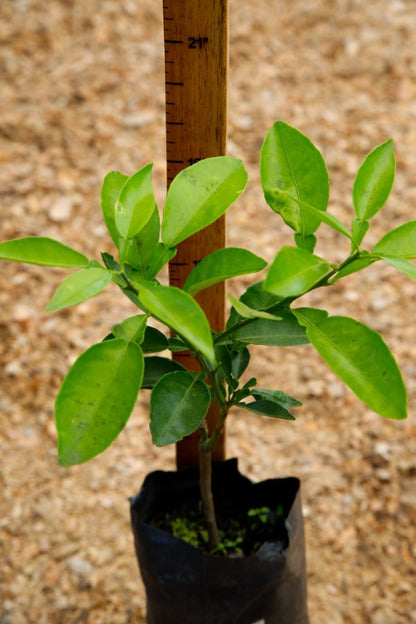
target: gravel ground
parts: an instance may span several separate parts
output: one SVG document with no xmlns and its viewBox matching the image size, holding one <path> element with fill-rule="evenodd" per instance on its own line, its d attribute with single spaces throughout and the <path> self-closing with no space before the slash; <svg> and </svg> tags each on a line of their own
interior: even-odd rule
<svg viewBox="0 0 416 624">
<path fill-rule="evenodd" d="M 0 624 L 144 623 L 144 594 L 133 553 L 127 498 L 138 490 L 147 470 L 174 467 L 173 449 L 153 449 L 147 425 L 147 396 L 141 397 L 129 423 L 112 448 L 89 464 L 68 469 L 57 466 L 52 404 L 63 375 L 82 349 L 105 336 L 111 324 L 132 313 L 131 303 L 119 299 L 115 287 L 74 309 L 51 315 L 43 311 L 63 272 L 4 264 L 0 274 L 0 461 L 2 466 L 0 513 Z M 327 369 L 309 347 L 268 352 L 258 347 L 252 362 L 264 387 L 279 387 L 305 402 L 295 423 L 273 422 L 235 412 L 228 428 L 228 456 L 240 456 L 240 467 L 255 480 L 292 473 L 302 478 L 308 553 L 310 624 L 402 624 L 416 622 L 416 416 L 415 283 L 384 266 L 377 265 L 364 276 L 352 276 L 331 290 L 324 304 L 316 293 L 308 300 L 333 312 L 351 315 L 383 332 L 403 371 L 409 390 L 409 420 L 400 423 L 383 420 L 364 407 Z M 95 257 L 105 246 L 98 199 L 102 178 L 111 168 L 130 173 L 153 160 L 158 200 L 163 201 L 165 178 L 163 57 L 161 7 L 152 0 L 0 0 L 0 149 L 1 239 L 38 234 L 55 237 Z M 287 237 L 262 200 L 258 176 L 258 150 L 267 129 L 278 117 L 298 127 L 317 143 L 326 157 L 332 181 L 330 211 L 346 221 L 355 171 L 370 148 L 393 136 L 396 146 L 398 166 L 395 192 L 376 222 L 368 243 L 374 243 L 386 229 L 416 217 L 416 3 L 411 0 L 293 0 L 284 4 L 273 0 L 230 1 L 229 154 L 244 158 L 251 180 L 246 196 L 228 213 L 229 244 L 246 245 L 270 259 Z M 343 251 L 338 236 L 324 226 L 318 252 L 339 260 Z M 235 281 L 232 292 L 241 292 L 245 282 Z"/>
</svg>

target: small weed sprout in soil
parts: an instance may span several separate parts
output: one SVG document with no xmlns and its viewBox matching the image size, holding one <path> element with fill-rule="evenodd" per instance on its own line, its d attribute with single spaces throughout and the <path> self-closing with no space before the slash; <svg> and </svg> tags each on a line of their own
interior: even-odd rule
<svg viewBox="0 0 416 624">
<path fill-rule="evenodd" d="M 263 542 L 280 540 L 282 550 L 287 547 L 288 539 L 286 528 L 284 522 L 284 509 L 279 505 L 275 511 L 264 505 L 260 508 L 252 508 L 245 512 L 242 510 L 238 511 L 234 508 L 232 517 L 223 515 L 219 517 L 218 542 L 213 550 L 209 550 L 209 537 L 204 516 L 199 509 L 174 510 L 166 513 L 161 512 L 152 519 L 151 525 L 164 530 L 193 546 L 207 551 L 211 554 L 217 554 L 231 556 L 248 556 L 254 554 Z"/>
<path fill-rule="evenodd" d="M 299 305 L 298 298 L 317 288 L 325 289 L 347 276 L 382 260 L 415 280 L 416 221 L 407 222 L 386 233 L 370 250 L 362 247 L 372 217 L 386 204 L 395 176 L 395 160 L 392 139 L 378 146 L 367 156 L 357 173 L 353 188 L 353 210 L 350 228 L 328 212 L 329 183 L 327 169 L 320 151 L 301 132 L 283 122 L 276 122 L 267 134 L 260 156 L 261 179 L 266 202 L 294 232 L 294 246 L 285 246 L 276 251 L 263 280 L 254 282 L 238 299 L 230 295 L 231 309 L 225 330 L 214 334 L 194 296 L 200 291 L 223 280 L 264 270 L 269 263 L 244 248 L 223 248 L 202 259 L 190 273 L 182 289 L 159 283 L 158 274 L 174 255 L 179 244 L 223 215 L 245 189 L 248 176 L 240 159 L 219 157 L 199 161 L 176 176 L 168 191 L 161 219 L 153 195 L 150 164 L 131 176 L 111 171 L 104 180 L 101 197 L 103 216 L 116 250 L 115 256 L 103 252 L 100 262 L 47 237 L 28 237 L 0 243 L 0 260 L 76 269 L 59 286 L 46 310 L 55 311 L 80 303 L 100 293 L 112 280 L 141 312 L 114 325 L 106 339 L 86 350 L 75 362 L 62 383 L 55 406 L 59 462 L 65 467 L 84 462 L 104 451 L 123 429 L 134 407 L 140 389 L 150 389 L 150 430 L 155 446 L 172 444 L 199 429 L 200 436 L 200 485 L 205 527 L 202 532 L 175 520 L 175 530 L 205 542 L 210 552 L 228 553 L 227 538 L 237 545 L 242 536 L 237 533 L 226 538 L 219 534 L 211 489 L 211 452 L 221 434 L 230 409 L 234 406 L 271 418 L 294 420 L 292 409 L 301 403 L 279 390 L 259 388 L 255 377 L 242 380 L 250 359 L 249 345 L 258 344 L 274 347 L 312 344 L 332 370 L 374 411 L 390 419 L 406 418 L 406 390 L 398 367 L 382 336 L 363 324 L 345 316 L 331 316 L 324 310 Z M 350 251 L 339 265 L 314 254 L 317 228 L 323 223 L 350 241 Z M 157 354 L 166 351 L 190 351 L 201 369 L 190 373 L 177 362 Z M 213 431 L 208 431 L 205 417 L 212 402 L 218 406 L 218 421 Z M 259 528 L 270 515 L 266 510 L 252 510 L 249 520 Z M 166 335 L 147 323 L 152 317 L 166 326 Z"/>
</svg>

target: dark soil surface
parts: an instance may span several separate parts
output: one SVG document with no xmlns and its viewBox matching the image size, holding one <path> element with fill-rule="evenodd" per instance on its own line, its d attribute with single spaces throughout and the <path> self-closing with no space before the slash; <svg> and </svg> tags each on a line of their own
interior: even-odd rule
<svg viewBox="0 0 416 624">
<path fill-rule="evenodd" d="M 69 469 L 57 465 L 53 416 L 54 398 L 64 373 L 82 350 L 108 333 L 110 326 L 134 312 L 131 302 L 121 300 L 115 287 L 73 309 L 50 315 L 43 311 L 64 272 L 3 263 L 0 270 L 0 426 L 1 493 L 0 510 L 0 624 L 140 624 L 145 622 L 145 597 L 134 556 L 127 497 L 137 492 L 148 470 L 174 468 L 174 449 L 154 449 L 148 429 L 148 394 L 144 392 L 131 419 L 113 447 L 90 463 Z M 316 292 L 306 300 L 333 313 L 350 315 L 382 332 L 401 368 L 409 390 L 409 420 L 402 422 L 385 421 L 360 403 L 326 367 L 309 346 L 276 350 L 255 349 L 251 370 L 264 388 L 280 388 L 303 402 L 295 423 L 264 419 L 235 410 L 228 427 L 228 457 L 239 456 L 241 470 L 255 480 L 294 474 L 302 479 L 306 531 L 311 624 L 416 624 L 416 375 L 415 282 L 378 263 L 364 274 L 351 276 L 332 288 L 324 302 Z M 162 5 L 151 0 L 0 0 L 0 239 L 31 235 L 53 236 L 93 257 L 109 248 L 101 221 L 99 194 L 103 176 L 113 168 L 129 174 L 153 160 L 157 198 L 162 203 L 165 192 L 164 82 Z M 243 158 L 251 177 L 247 193 L 228 215 L 228 243 L 247 247 L 271 261 L 278 247 L 289 240 L 280 221 L 266 208 L 259 185 L 258 152 L 267 129 L 279 118 L 301 129 L 320 147 L 327 161 L 332 183 L 330 211 L 347 224 L 350 218 L 351 192 L 355 172 L 368 151 L 393 136 L 398 158 L 395 190 L 367 238 L 369 247 L 393 226 L 416 217 L 416 3 L 412 0 L 294 0 L 285 3 L 274 0 L 230 1 L 229 154 Z M 324 225 L 317 253 L 339 261 L 348 250 L 337 234 Z M 230 287 L 237 296 L 247 283 L 236 279 Z"/>
</svg>

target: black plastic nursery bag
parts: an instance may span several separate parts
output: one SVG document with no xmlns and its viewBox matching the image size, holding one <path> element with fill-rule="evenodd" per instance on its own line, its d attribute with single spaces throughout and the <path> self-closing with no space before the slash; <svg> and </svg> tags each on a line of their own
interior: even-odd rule
<svg viewBox="0 0 416 624">
<path fill-rule="evenodd" d="M 157 471 L 147 475 L 139 495 L 131 499 L 131 516 L 137 557 L 147 596 L 147 624 L 308 624 L 306 585 L 305 551 L 299 480 L 295 478 L 272 479 L 255 484 L 238 472 L 237 459 L 213 464 L 213 485 L 214 499 L 222 498 L 247 510 L 263 506 L 275 508 L 279 505 L 283 506 L 287 539 L 263 543 L 255 555 L 237 558 L 210 555 L 147 523 L 156 513 L 172 508 L 188 498 L 199 498 L 198 467 L 178 473 Z"/>
</svg>

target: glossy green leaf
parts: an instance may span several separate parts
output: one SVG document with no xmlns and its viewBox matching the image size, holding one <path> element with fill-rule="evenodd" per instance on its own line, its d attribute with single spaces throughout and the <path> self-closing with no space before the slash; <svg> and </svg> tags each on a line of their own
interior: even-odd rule
<svg viewBox="0 0 416 624">
<path fill-rule="evenodd" d="M 231 354 L 230 350 L 227 345 L 215 345 L 215 352 L 217 364 L 218 374 L 219 379 L 220 383 L 225 379 L 230 387 L 237 387 L 237 383 L 234 378 L 232 374 L 232 363 Z"/>
<path fill-rule="evenodd" d="M 168 374 L 162 377 L 153 388 L 150 401 L 150 427 L 153 443 L 157 446 L 163 446 L 177 442 L 186 436 L 194 432 L 201 424 L 208 410 L 210 403 L 210 393 L 208 387 L 199 379 L 198 375 L 187 372 L 177 371 Z"/>
<path fill-rule="evenodd" d="M 142 384 L 142 388 L 147 389 L 152 389 L 159 379 L 168 373 L 180 370 L 186 370 L 182 365 L 174 360 L 167 358 L 156 356 L 149 356 L 144 358 L 144 374 Z"/>
<path fill-rule="evenodd" d="M 402 225 L 387 233 L 374 247 L 372 251 L 373 254 L 383 254 L 389 256 L 394 256 L 405 259 L 412 259 L 416 258 L 416 220 L 415 220 L 402 224 Z"/>
<path fill-rule="evenodd" d="M 106 252 L 102 252 L 100 255 L 106 268 L 112 271 L 119 272 L 121 267 L 120 268 L 120 263 L 116 261 L 114 257 Z"/>
<path fill-rule="evenodd" d="M 352 238 L 354 245 L 358 248 L 361 244 L 369 228 L 369 221 L 363 221 L 360 219 L 354 219 L 352 223 Z"/>
<path fill-rule="evenodd" d="M 128 263 L 136 269 L 141 271 L 143 278 L 150 279 L 154 277 L 154 274 L 149 275 L 149 268 L 157 251 L 160 229 L 160 221 L 158 209 L 155 207 L 148 221 L 134 238 L 128 240 L 124 253 L 125 259 Z"/>
<path fill-rule="evenodd" d="M 168 339 L 168 347 L 171 352 L 176 352 L 187 351 L 189 350 L 187 346 L 182 339 L 177 336 L 174 336 Z"/>
<path fill-rule="evenodd" d="M 378 212 L 383 206 L 387 200 L 393 185 L 395 174 L 395 159 L 393 142 L 390 138 L 388 141 L 380 145 L 370 152 L 359 169 L 353 187 L 353 197 L 354 209 L 357 217 L 362 221 L 368 220 Z"/>
<path fill-rule="evenodd" d="M 229 294 L 228 296 L 233 306 L 240 317 L 250 319 L 254 319 L 258 318 L 267 319 L 275 321 L 280 319 L 279 315 L 274 315 L 264 311 L 251 308 L 245 304 L 240 300 L 236 299 L 233 295 Z"/>
<path fill-rule="evenodd" d="M 147 223 L 154 213 L 155 207 L 155 199 L 153 194 L 151 173 L 152 169 L 152 164 L 148 164 L 129 178 L 122 187 L 116 203 L 114 215 L 116 227 L 121 237 L 125 239 L 131 239 L 138 235 Z"/>
<path fill-rule="evenodd" d="M 312 234 L 306 236 L 301 234 L 295 233 L 294 236 L 294 240 L 297 247 L 304 249 L 312 254 L 315 248 L 317 241 L 316 235 Z M 317 211 L 318 213 L 321 211 Z"/>
<path fill-rule="evenodd" d="M 55 311 L 81 303 L 101 292 L 112 280 L 112 273 L 102 267 L 87 268 L 72 274 L 66 278 L 61 282 L 46 309 L 48 311 Z"/>
<path fill-rule="evenodd" d="M 136 344 L 117 339 L 102 342 L 92 346 L 77 359 L 64 380 L 56 400 L 55 411 L 56 424 L 58 435 L 58 450 L 59 462 L 66 466 L 77 464 L 87 461 L 105 450 L 118 435 L 125 425 L 134 407 L 141 384 L 144 366 L 142 352 Z"/>
<path fill-rule="evenodd" d="M 301 206 L 304 213 L 314 218 L 318 221 L 324 223 L 339 233 L 351 239 L 351 234 L 348 230 L 338 218 L 331 214 L 322 210 L 320 210 L 305 202 L 298 201 L 300 206 Z M 301 235 L 297 235 L 298 237 Z M 306 239 L 309 237 L 305 237 Z"/>
<path fill-rule="evenodd" d="M 404 259 L 396 257 L 391 257 L 383 254 L 382 256 L 380 253 L 380 258 L 392 266 L 412 279 L 416 279 L 416 265 Z"/>
<path fill-rule="evenodd" d="M 275 306 L 281 302 L 282 298 L 267 292 L 264 288 L 264 280 L 253 284 L 247 288 L 240 298 L 241 301 L 251 308 L 259 310 L 267 310 Z"/>
<path fill-rule="evenodd" d="M 250 360 L 250 352 L 247 347 L 243 347 L 231 353 L 232 362 L 231 363 L 232 369 L 232 373 L 235 379 L 239 379 L 244 372 L 247 368 Z"/>
<path fill-rule="evenodd" d="M 115 222 L 115 207 L 122 188 L 128 179 L 128 176 L 116 171 L 109 172 L 104 179 L 101 191 L 101 204 L 103 216 L 109 233 L 113 241 L 117 248 L 119 247 L 119 241 L 120 235 Z"/>
<path fill-rule="evenodd" d="M 261 151 L 261 178 L 266 201 L 273 210 L 281 215 L 285 222 L 299 234 L 306 237 L 314 232 L 320 224 L 321 218 L 317 218 L 311 211 L 304 210 L 303 204 L 310 206 L 320 211 L 326 211 L 329 194 L 329 179 L 327 169 L 321 154 L 309 139 L 296 129 L 278 120 L 272 127 L 267 135 Z"/>
<path fill-rule="evenodd" d="M 123 291 L 125 295 L 136 307 L 145 311 L 143 307 L 136 294 L 131 290 L 127 288 L 123 289 Z"/>
<path fill-rule="evenodd" d="M 168 340 L 166 336 L 161 332 L 155 328 L 147 325 L 145 332 L 143 341 L 141 347 L 144 353 L 154 353 L 163 351 L 168 349 Z"/>
<path fill-rule="evenodd" d="M 153 253 L 151 261 L 149 267 L 147 271 L 147 279 L 153 279 L 159 272 L 177 253 L 177 249 L 173 247 L 168 247 L 162 243 L 158 243 L 155 247 Z"/>
<path fill-rule="evenodd" d="M 304 320 L 308 323 L 307 334 L 310 341 L 328 365 L 353 391 L 357 396 L 373 410 L 383 416 L 395 419 L 401 419 L 406 418 L 406 391 L 400 371 L 389 349 L 382 338 L 378 333 L 364 325 L 350 318 L 337 316 L 328 318 L 316 324 L 304 309 L 303 314 Z"/>
<path fill-rule="evenodd" d="M 144 315 L 136 315 L 126 319 L 120 323 L 112 327 L 112 332 L 115 337 L 120 338 L 126 341 L 133 341 L 140 345 L 145 335 L 147 317 Z"/>
<path fill-rule="evenodd" d="M 328 318 L 328 312 L 322 309 L 314 308 L 301 307 L 292 310 L 293 313 L 302 327 L 308 327 L 312 323 L 317 324 Z"/>
<path fill-rule="evenodd" d="M 0 260 L 54 267 L 69 268 L 82 268 L 87 266 L 90 262 L 86 256 L 55 240 L 45 237 L 25 237 L 7 241 L 0 243 Z"/>
<path fill-rule="evenodd" d="M 240 195 L 245 189 L 247 182 L 247 174 L 241 161 L 230 157 L 220 156 L 200 161 L 180 172 L 174 179 L 169 188 L 164 209 L 162 224 L 162 239 L 167 247 L 172 247 L 209 225 L 219 218 Z"/>
<path fill-rule="evenodd" d="M 200 291 L 214 284 L 236 276 L 258 272 L 267 266 L 266 261 L 247 250 L 239 248 L 227 247 L 229 248 L 220 249 L 210 254 L 201 260 L 190 273 L 184 284 L 184 288 L 189 294 L 194 295 Z"/>
<path fill-rule="evenodd" d="M 266 416 L 276 418 L 294 421 L 295 419 L 293 415 L 287 410 L 283 407 L 275 402 L 267 399 L 261 399 L 247 403 L 241 402 L 237 405 L 257 414 Z"/>
<path fill-rule="evenodd" d="M 126 261 L 124 265 L 124 273 L 128 280 L 133 283 L 144 280 L 149 281 L 153 280 L 162 267 L 172 258 L 174 257 L 177 251 L 176 248 L 168 248 L 161 243 L 158 243 L 154 246 L 152 256 L 150 262 L 147 266 L 140 266 L 140 260 L 137 256 L 133 257 L 129 256 L 131 252 L 131 245 L 135 241 L 134 240 L 126 240 L 122 241 L 121 250 L 121 255 L 127 256 Z M 127 260 L 130 257 L 135 264 L 134 268 Z"/>
<path fill-rule="evenodd" d="M 187 293 L 175 287 L 165 286 L 155 283 L 143 282 L 139 285 L 139 296 L 140 300 L 150 313 L 181 336 L 211 361 L 215 364 L 215 356 L 210 326 L 204 312 L 194 299 Z"/>
<path fill-rule="evenodd" d="M 301 295 L 309 290 L 331 272 L 331 266 L 326 262 L 320 258 L 311 254 L 303 249 L 284 246 L 277 254 L 268 271 L 264 284 L 264 289 L 280 297 L 295 297 Z"/>
<path fill-rule="evenodd" d="M 240 298 L 240 301 L 244 304 L 253 309 L 266 311 L 277 305 L 282 301 L 282 297 L 277 297 L 265 291 L 263 286 L 265 282 L 261 281 L 253 284 L 247 288 Z M 230 312 L 229 318 L 226 324 L 227 329 L 237 323 L 239 319 L 239 316 L 235 308 L 233 307 Z"/>
<path fill-rule="evenodd" d="M 280 313 L 282 319 L 276 321 L 263 319 L 253 320 L 246 325 L 238 329 L 222 339 L 219 337 L 218 343 L 227 342 L 227 339 L 237 340 L 245 344 L 254 344 L 274 346 L 289 346 L 309 343 L 306 335 L 305 328 L 300 325 L 293 314 L 287 310 Z"/>
<path fill-rule="evenodd" d="M 264 390 L 256 388 L 251 394 L 257 399 L 265 399 L 273 402 L 288 410 L 302 405 L 302 403 L 292 397 L 281 391 L 273 390 Z"/>
</svg>

